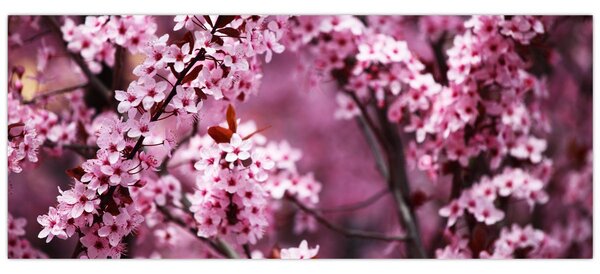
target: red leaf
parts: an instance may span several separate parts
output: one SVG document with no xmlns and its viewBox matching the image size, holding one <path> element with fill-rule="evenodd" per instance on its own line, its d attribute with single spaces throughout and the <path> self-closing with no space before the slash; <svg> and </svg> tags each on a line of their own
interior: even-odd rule
<svg viewBox="0 0 600 274">
<path fill-rule="evenodd" d="M 228 129 L 218 126 L 213 126 L 208 129 L 208 133 L 211 138 L 217 143 L 229 143 L 233 133 L 230 129 Z"/>
<path fill-rule="evenodd" d="M 225 43 L 224 42 L 223 39 L 217 36 L 213 36 L 211 40 L 211 43 L 215 43 L 221 46 Z"/>
<path fill-rule="evenodd" d="M 219 16 L 216 21 L 214 27 L 215 28 L 219 29 L 224 27 L 231 22 L 237 17 L 235 16 Z"/>
<path fill-rule="evenodd" d="M 230 27 L 226 27 L 218 30 L 216 31 L 227 35 L 230 37 L 237 38 L 240 36 L 240 31 L 236 29 Z"/>
<path fill-rule="evenodd" d="M 77 166 L 77 167 L 70 169 L 68 169 L 65 171 L 68 176 L 73 178 L 79 181 L 81 181 L 82 176 L 86 173 L 85 172 L 81 166 Z"/>
<path fill-rule="evenodd" d="M 478 256 L 479 253 L 485 249 L 487 240 L 487 231 L 485 225 L 481 224 L 477 224 L 473 230 L 469 244 L 469 246 L 475 256 Z"/>
<path fill-rule="evenodd" d="M 207 100 L 208 97 L 207 96 L 202 90 L 201 88 L 195 87 L 194 88 L 195 92 L 198 97 L 202 100 Z"/>
<path fill-rule="evenodd" d="M 192 32 L 189 31 L 185 33 L 181 40 L 176 41 L 175 44 L 179 47 L 181 48 L 184 45 L 188 43 L 190 44 L 190 48 L 189 53 L 192 53 L 193 50 L 193 46 L 195 42 L 194 34 L 193 36 Z"/>
<path fill-rule="evenodd" d="M 229 129 L 233 132 L 235 133 L 237 131 L 237 127 L 236 114 L 234 109 L 232 105 L 230 104 L 227 109 L 226 113 L 226 117 Z"/>
<path fill-rule="evenodd" d="M 195 67 L 186 75 L 185 75 L 182 81 L 182 84 L 184 84 L 192 81 L 196 79 L 201 71 L 203 67 L 203 65 L 199 65 Z"/>
<path fill-rule="evenodd" d="M 212 27 L 214 27 L 213 23 L 210 17 L 211 16 L 205 15 L 203 17 L 208 24 Z"/>
<path fill-rule="evenodd" d="M 126 204 L 130 204 L 133 203 L 133 199 L 132 199 L 128 189 L 126 188 L 118 188 L 119 199 L 124 203 Z"/>
</svg>

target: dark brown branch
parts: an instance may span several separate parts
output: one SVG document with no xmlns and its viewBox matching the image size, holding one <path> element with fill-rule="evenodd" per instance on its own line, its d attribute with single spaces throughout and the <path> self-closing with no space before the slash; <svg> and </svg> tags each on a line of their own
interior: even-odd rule
<svg viewBox="0 0 600 274">
<path fill-rule="evenodd" d="M 347 237 L 369 239 L 373 240 L 388 241 L 405 241 L 408 239 L 404 236 L 389 236 L 382 234 L 374 232 L 356 230 L 352 229 L 347 229 L 332 223 L 326 218 L 314 209 L 308 207 L 299 201 L 292 195 L 286 194 L 285 198 L 295 204 L 300 209 L 306 213 L 313 216 L 317 221 L 323 225 L 331 230 L 341 234 Z"/>
<path fill-rule="evenodd" d="M 181 84 L 185 76 L 192 68 L 197 62 L 204 59 L 206 51 L 204 49 L 200 49 L 198 53 L 189 63 L 180 74 L 176 82 L 173 86 L 170 92 L 158 110 L 151 118 L 151 122 L 157 121 L 163 113 L 167 106 L 176 94 L 176 87 Z M 141 136 L 136 143 L 134 147 L 126 159 L 132 159 L 141 148 L 143 144 L 145 137 Z"/>
<path fill-rule="evenodd" d="M 405 156 L 402 141 L 397 131 L 388 121 L 385 108 L 377 110 L 378 117 L 383 131 L 384 136 L 389 137 L 388 141 L 390 145 L 388 153 L 388 165 L 390 173 L 388 180 L 388 185 L 394 197 L 396 204 L 396 210 L 400 221 L 407 231 L 407 250 L 410 257 L 417 258 L 425 258 L 427 255 L 421 239 L 418 222 L 415 217 L 415 213 L 413 209 L 408 203 L 410 199 L 410 188 L 406 171 Z"/>
</svg>

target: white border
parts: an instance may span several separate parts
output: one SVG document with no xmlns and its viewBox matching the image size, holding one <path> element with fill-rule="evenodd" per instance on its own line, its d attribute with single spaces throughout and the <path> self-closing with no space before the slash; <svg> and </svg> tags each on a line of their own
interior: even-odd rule
<svg viewBox="0 0 600 274">
<path fill-rule="evenodd" d="M 3 0 L 0 10 L 0 35 L 2 39 L 0 55 L 6 61 L 7 51 L 7 15 L 25 14 L 175 14 L 179 13 L 224 14 L 407 14 L 550 14 L 562 15 L 599 14 L 598 1 L 592 0 L 514 0 L 490 1 L 464 0 L 395 0 L 343 0 L 335 1 L 319 0 L 290 1 L 282 0 L 176 0 L 168 1 L 146 0 L 142 1 L 112 0 L 89 1 L 63 0 L 38 1 L 28 0 Z M 6 157 L 2 156 L 0 164 L 0 175 L 3 183 L 0 187 L 0 260 L 3 273 L 52 273 L 56 272 L 107 273 L 141 272 L 146 273 L 180 273 L 191 272 L 214 273 L 230 273 L 234 271 L 246 271 L 250 273 L 337 273 L 425 273 L 521 273 L 527 271 L 538 273 L 570 273 L 599 268 L 598 240 L 594 241 L 595 260 L 532 260 L 494 261 L 472 260 L 467 261 L 403 260 L 318 260 L 298 262 L 284 261 L 167 260 L 138 260 L 109 262 L 105 261 L 41 260 L 6 260 L 6 210 L 7 200 L 6 171 Z M 0 97 L 0 129 L 6 129 L 6 94 Z M 595 109 L 598 105 L 599 96 L 594 96 L 594 144 L 598 137 L 596 130 L 600 121 L 599 112 Z M 0 130 L 0 153 L 6 156 L 6 130 Z M 7 87 L 7 67 L 5 63 L 0 65 L 1 86 Z M 598 48 L 596 38 L 600 34 L 598 24 L 594 21 L 594 53 Z M 598 203 L 594 202 L 594 219 L 598 221 L 599 215 Z M 599 201 L 598 188 L 595 186 L 594 201 Z M 599 235 L 599 225 L 594 225 L 594 235 Z M 598 68 L 594 72 L 594 83 L 598 78 Z M 594 160 L 594 171 L 598 170 L 599 164 Z M 594 54 L 594 64 L 598 63 L 598 54 Z M 597 149 L 593 155 L 598 159 L 600 155 Z M 598 181 L 595 175 L 594 186 Z"/>
</svg>

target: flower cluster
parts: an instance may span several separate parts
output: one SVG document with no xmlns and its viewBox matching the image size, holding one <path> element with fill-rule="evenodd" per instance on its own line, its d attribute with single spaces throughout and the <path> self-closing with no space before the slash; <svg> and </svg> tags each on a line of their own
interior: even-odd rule
<svg viewBox="0 0 600 274">
<path fill-rule="evenodd" d="M 480 258 L 502 259 L 513 258 L 517 257 L 524 258 L 550 258 L 555 257 L 555 253 L 558 245 L 558 241 L 547 235 L 542 231 L 534 228 L 530 225 L 523 228 L 516 224 L 514 224 L 509 228 L 503 228 L 498 239 L 493 243 L 493 250 L 491 254 L 484 251 L 480 254 Z"/>
<path fill-rule="evenodd" d="M 190 211 L 194 213 L 199 237 L 209 237 L 218 236 L 225 239 L 231 238 L 239 244 L 254 243 L 261 238 L 268 223 L 270 211 L 267 202 L 272 199 L 282 199 L 284 194 L 293 195 L 312 204 L 316 204 L 321 185 L 313 179 L 312 174 L 300 176 L 296 169 L 295 162 L 300 159 L 300 152 L 293 149 L 285 142 L 279 144 L 271 142 L 265 145 L 265 138 L 258 134 L 253 122 L 244 123 L 239 126 L 229 118 L 229 122 L 235 124 L 228 129 L 221 127 L 211 127 L 208 133 L 210 137 L 201 137 L 199 159 L 193 166 L 200 173 L 196 181 L 196 190 L 193 195 L 187 195 L 191 203 Z M 229 140 L 221 138 L 215 131 L 226 132 L 225 136 L 231 134 Z"/>
<path fill-rule="evenodd" d="M 40 251 L 32 247 L 30 242 L 24 237 L 25 233 L 26 220 L 23 218 L 14 218 L 9 212 L 8 217 L 8 258 L 23 259 L 47 258 L 47 255 Z"/>
<path fill-rule="evenodd" d="M 63 34 L 63 38 L 68 44 L 68 49 L 75 53 L 79 53 L 89 67 L 92 72 L 99 73 L 102 71 L 102 64 L 112 67 L 115 62 L 115 57 L 116 45 L 127 49 L 133 53 L 138 53 L 146 43 L 156 38 L 155 33 L 157 29 L 157 25 L 150 16 L 87 16 L 83 24 L 76 24 L 74 20 L 67 17 L 61 28 Z"/>
<path fill-rule="evenodd" d="M 313 248 L 309 248 L 306 240 L 303 240 L 298 248 L 293 248 L 281 249 L 280 253 L 281 259 L 309 259 L 314 258 L 317 254 L 319 249 L 319 245 Z"/>
<path fill-rule="evenodd" d="M 548 198 L 547 194 L 542 190 L 546 182 L 543 181 L 520 169 L 512 169 L 508 168 L 491 179 L 483 177 L 480 182 L 475 184 L 469 189 L 464 190 L 459 198 L 451 201 L 450 204 L 440 209 L 439 214 L 444 217 L 448 218 L 447 226 L 452 226 L 456 223 L 457 219 L 463 215 L 465 210 L 474 215 L 475 219 L 488 225 L 492 225 L 498 222 L 504 218 L 504 212 L 496 208 L 494 204 L 498 197 L 507 197 L 511 196 L 517 199 L 524 199 L 531 207 L 536 203 L 543 203 L 547 202 Z"/>
</svg>

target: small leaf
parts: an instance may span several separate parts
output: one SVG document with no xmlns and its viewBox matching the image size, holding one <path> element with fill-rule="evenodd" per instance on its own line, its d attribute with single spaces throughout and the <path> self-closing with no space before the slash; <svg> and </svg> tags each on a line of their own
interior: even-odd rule
<svg viewBox="0 0 600 274">
<path fill-rule="evenodd" d="M 128 189 L 126 188 L 118 188 L 119 199 L 124 203 L 126 204 L 130 204 L 133 203 L 133 199 L 132 199 Z"/>
<path fill-rule="evenodd" d="M 232 105 L 230 103 L 229 105 L 226 112 L 226 117 L 229 129 L 233 132 L 235 133 L 237 131 L 237 127 L 236 114 L 234 109 Z"/>
<path fill-rule="evenodd" d="M 473 254 L 477 255 L 482 251 L 485 249 L 487 240 L 487 231 L 485 225 L 478 223 L 473 230 L 469 244 L 469 246 L 473 252 Z"/>
<path fill-rule="evenodd" d="M 216 21 L 214 27 L 215 28 L 219 29 L 224 27 L 231 22 L 237 17 L 235 16 L 219 16 Z"/>
<path fill-rule="evenodd" d="M 24 126 L 26 125 L 22 122 L 17 122 L 19 123 L 15 123 L 8 125 L 8 130 L 9 132 L 12 128 L 17 127 Z"/>
<path fill-rule="evenodd" d="M 192 53 L 193 49 L 193 46 L 195 42 L 194 34 L 193 36 L 192 32 L 189 31 L 184 34 L 184 35 L 181 39 L 174 42 L 174 44 L 181 48 L 184 45 L 189 43 L 190 44 L 190 48 L 189 53 Z"/>
<path fill-rule="evenodd" d="M 208 96 L 203 92 L 202 88 L 196 87 L 194 87 L 195 92 L 198 97 L 202 100 L 207 100 Z"/>
<path fill-rule="evenodd" d="M 215 43 L 221 46 L 225 43 L 224 42 L 223 39 L 217 36 L 212 35 L 211 43 Z"/>
<path fill-rule="evenodd" d="M 211 16 L 205 15 L 203 17 L 208 24 L 212 27 L 214 27 L 213 23 L 210 17 Z"/>
<path fill-rule="evenodd" d="M 244 167 L 248 167 L 253 164 L 252 158 L 247 158 L 249 159 L 243 160 L 241 162 Z"/>
<path fill-rule="evenodd" d="M 218 126 L 213 126 L 208 129 L 208 133 L 211 138 L 217 143 L 229 143 L 231 138 L 233 134 L 233 132 L 229 129 Z"/>
<path fill-rule="evenodd" d="M 201 71 L 203 67 L 203 65 L 199 65 L 195 67 L 186 75 L 185 75 L 182 81 L 182 84 L 184 84 L 192 81 L 196 79 Z"/>
<path fill-rule="evenodd" d="M 79 181 L 81 181 L 82 176 L 86 173 L 85 172 L 81 166 L 77 166 L 77 167 L 70 169 L 68 169 L 65 171 L 68 176 L 73 178 Z"/>
<path fill-rule="evenodd" d="M 218 30 L 216 31 L 227 35 L 230 37 L 237 38 L 240 36 L 240 31 L 236 29 L 230 27 L 226 27 Z"/>
</svg>

